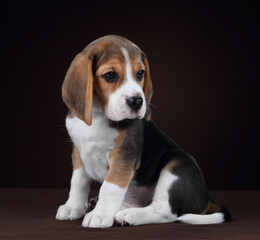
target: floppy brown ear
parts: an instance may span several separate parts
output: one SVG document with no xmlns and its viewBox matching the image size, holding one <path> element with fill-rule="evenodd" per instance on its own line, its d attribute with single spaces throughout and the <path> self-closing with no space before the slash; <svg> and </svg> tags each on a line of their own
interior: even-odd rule
<svg viewBox="0 0 260 240">
<path fill-rule="evenodd" d="M 144 83 L 143 90 L 146 98 L 147 106 L 147 111 L 145 117 L 148 122 L 151 118 L 151 113 L 150 106 L 151 100 L 153 93 L 153 88 L 151 79 L 150 74 L 149 66 L 147 58 L 145 54 L 143 53 L 142 52 L 142 56 L 145 67 Z"/>
<path fill-rule="evenodd" d="M 62 88 L 62 96 L 64 101 L 70 110 L 79 118 L 84 121 L 89 125 L 93 124 L 92 123 L 92 110 L 93 88 L 93 77 L 92 68 L 93 60 L 87 55 L 83 53 L 79 53 L 72 62 L 68 70 L 63 83 Z"/>
</svg>

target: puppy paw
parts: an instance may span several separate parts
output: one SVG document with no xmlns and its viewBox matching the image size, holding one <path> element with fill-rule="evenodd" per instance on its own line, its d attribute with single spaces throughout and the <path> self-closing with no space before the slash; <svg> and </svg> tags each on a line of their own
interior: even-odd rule
<svg viewBox="0 0 260 240">
<path fill-rule="evenodd" d="M 94 209 L 93 211 L 85 215 L 82 225 L 83 227 L 98 228 L 107 228 L 112 226 L 114 221 L 113 216 L 109 215 L 111 214 L 107 214 L 104 212 L 98 212 Z"/>
<path fill-rule="evenodd" d="M 83 217 L 86 211 L 86 210 L 83 204 L 75 206 L 69 204 L 65 204 L 60 206 L 57 212 L 56 217 L 57 220 L 72 220 L 79 219 Z"/>
<path fill-rule="evenodd" d="M 140 209 L 138 208 L 130 208 L 128 209 L 122 210 L 117 213 L 114 218 L 116 223 L 117 223 L 123 226 L 132 225 L 140 225 L 139 220 L 138 222 L 139 217 L 141 220 L 142 216 L 142 213 Z"/>
</svg>

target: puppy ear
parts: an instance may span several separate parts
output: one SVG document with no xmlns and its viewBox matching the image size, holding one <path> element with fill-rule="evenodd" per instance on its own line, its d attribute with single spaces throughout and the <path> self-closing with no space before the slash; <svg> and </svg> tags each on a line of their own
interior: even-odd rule
<svg viewBox="0 0 260 240">
<path fill-rule="evenodd" d="M 151 79 L 150 74 L 149 66 L 148 61 L 146 56 L 142 51 L 142 57 L 145 67 L 144 83 L 143 90 L 146 98 L 147 106 L 147 111 L 145 117 L 148 122 L 151 118 L 151 113 L 150 106 L 151 100 L 153 93 L 153 88 Z"/>
<path fill-rule="evenodd" d="M 84 121 L 89 125 L 93 124 L 92 123 L 92 110 L 93 88 L 93 74 L 92 70 L 93 60 L 89 55 L 90 54 L 82 53 L 78 54 L 72 62 L 68 70 L 63 83 L 62 88 L 62 96 L 64 101 L 70 110 L 79 118 Z"/>
</svg>

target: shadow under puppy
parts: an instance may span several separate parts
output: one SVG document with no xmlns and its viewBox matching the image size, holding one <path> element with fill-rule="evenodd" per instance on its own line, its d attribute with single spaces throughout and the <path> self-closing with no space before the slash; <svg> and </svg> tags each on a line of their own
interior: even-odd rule
<svg viewBox="0 0 260 240">
<path fill-rule="evenodd" d="M 151 119 L 151 113 L 149 108 L 153 91 L 148 62 L 146 56 L 135 44 L 124 38 L 118 36 L 110 35 L 98 39 L 87 46 L 81 53 L 76 56 L 67 72 L 62 88 L 62 96 L 69 110 L 66 120 L 66 127 L 74 145 L 72 154 L 73 170 L 70 193 L 67 202 L 59 207 L 56 218 L 60 220 L 75 219 L 85 216 L 82 225 L 86 227 L 111 227 L 115 222 L 123 225 L 136 225 L 179 221 L 192 224 L 214 224 L 230 220 L 230 214 L 226 208 L 214 202 L 209 193 L 201 171 L 193 157 L 184 151 L 171 139 L 162 132 Z M 92 180 L 102 183 L 99 194 L 99 198 L 94 209 L 85 215 L 88 205 L 88 197 Z"/>
</svg>

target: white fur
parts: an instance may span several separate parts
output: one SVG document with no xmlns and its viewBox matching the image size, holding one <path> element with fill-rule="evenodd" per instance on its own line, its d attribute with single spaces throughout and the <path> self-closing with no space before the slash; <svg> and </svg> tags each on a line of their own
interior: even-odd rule
<svg viewBox="0 0 260 240">
<path fill-rule="evenodd" d="M 105 110 L 106 114 L 108 118 L 114 121 L 119 121 L 125 119 L 133 119 L 137 118 L 141 119 L 145 116 L 146 110 L 146 102 L 144 94 L 142 89 L 140 85 L 137 83 L 132 74 L 132 65 L 128 53 L 123 47 L 122 50 L 125 59 L 126 65 L 126 70 L 125 68 L 126 75 L 126 79 L 125 79 L 123 84 L 113 93 L 109 96 L 109 98 L 107 106 Z M 126 101 L 127 98 L 137 96 L 137 95 L 141 96 L 143 100 L 143 104 L 140 110 L 136 113 L 132 110 L 130 108 L 127 104 Z"/>
<path fill-rule="evenodd" d="M 90 180 L 87 176 L 82 166 L 78 169 L 73 171 L 73 173 L 71 181 L 71 187 L 69 195 L 69 198 L 65 204 L 60 206 L 57 213 L 56 218 L 56 219 L 61 220 L 68 220 L 68 219 L 72 220 L 81 218 L 85 213 L 88 205 L 88 197 L 90 189 Z"/>
<path fill-rule="evenodd" d="M 216 224 L 224 222 L 224 217 L 222 213 L 214 213 L 212 214 L 203 215 L 193 214 L 186 214 L 179 217 L 175 220 L 178 220 L 184 223 L 192 224 L 196 225 L 203 224 Z"/>
<path fill-rule="evenodd" d="M 102 183 L 107 175 L 109 167 L 109 154 L 112 149 L 114 144 L 114 140 L 118 135 L 118 131 L 114 128 L 109 127 L 107 120 L 104 114 L 99 111 L 99 107 L 95 104 L 93 107 L 93 115 L 92 124 L 93 125 L 89 126 L 84 122 L 75 116 L 74 118 L 66 117 L 66 126 L 69 134 L 73 142 L 79 150 L 82 162 L 87 175 L 91 178 Z"/>
<path fill-rule="evenodd" d="M 177 216 L 176 214 L 172 214 L 170 205 L 169 204 L 169 195 L 168 191 L 171 184 L 178 180 L 178 177 L 169 172 L 170 171 L 163 170 L 160 175 L 158 182 L 156 186 L 154 195 L 152 203 L 146 207 L 140 208 L 131 208 L 119 211 L 115 216 L 115 220 L 123 225 L 123 224 L 127 223 L 131 225 L 138 225 L 154 223 L 160 223 L 171 222 L 175 221 Z"/>
<path fill-rule="evenodd" d="M 85 216 L 82 226 L 87 227 L 101 227 L 101 228 L 113 226 L 114 218 L 115 213 L 119 210 L 123 202 L 124 197 L 127 190 L 127 188 L 122 188 L 112 183 L 111 183 L 104 181 L 100 189 L 99 195 L 99 199 L 96 206 L 94 210 L 93 210 Z"/>
</svg>

